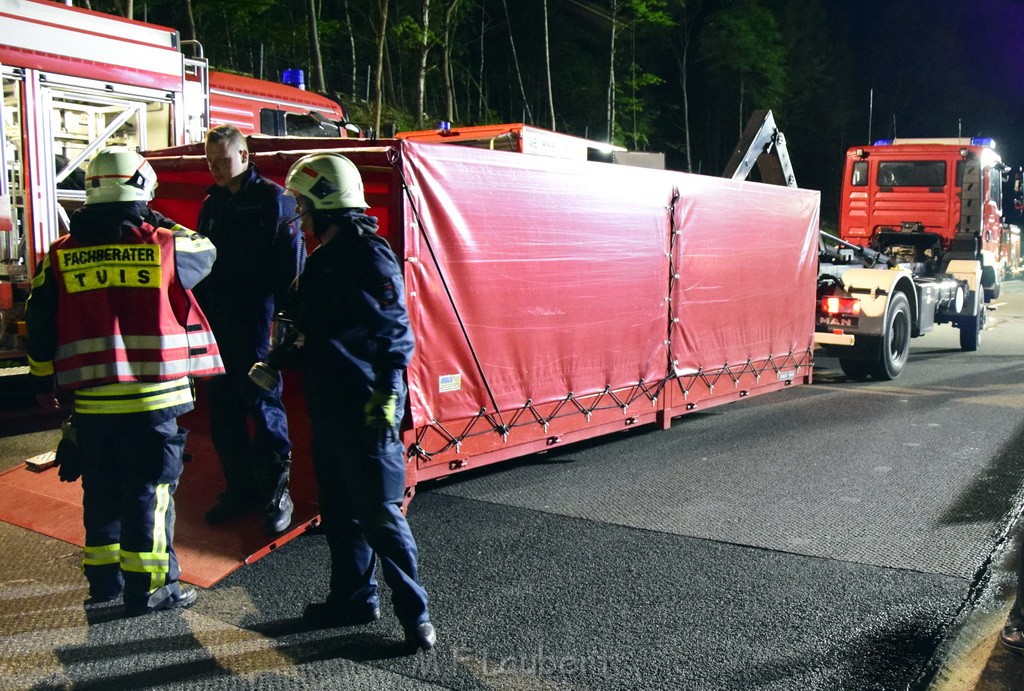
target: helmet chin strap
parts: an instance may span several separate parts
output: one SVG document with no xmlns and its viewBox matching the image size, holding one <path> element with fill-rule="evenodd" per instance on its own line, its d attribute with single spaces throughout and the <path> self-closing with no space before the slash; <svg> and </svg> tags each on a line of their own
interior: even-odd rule
<svg viewBox="0 0 1024 691">
<path fill-rule="evenodd" d="M 329 214 L 319 213 L 313 215 L 312 219 L 313 223 L 313 227 L 312 231 L 315 238 L 322 240 L 323 236 L 332 224 L 332 220 Z"/>
</svg>

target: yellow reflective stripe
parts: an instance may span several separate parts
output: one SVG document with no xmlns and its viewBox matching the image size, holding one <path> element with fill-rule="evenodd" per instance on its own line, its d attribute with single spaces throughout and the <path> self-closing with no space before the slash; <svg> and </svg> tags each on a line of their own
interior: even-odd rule
<svg viewBox="0 0 1024 691">
<path fill-rule="evenodd" d="M 31 287 L 34 289 L 42 285 L 46 279 L 46 271 L 51 267 L 49 252 L 44 257 L 41 268 L 38 270 L 31 283 Z"/>
<path fill-rule="evenodd" d="M 168 544 L 166 528 L 166 514 L 171 501 L 171 496 L 168 484 L 159 484 L 155 487 L 156 503 L 154 514 L 153 547 L 153 553 L 167 553 L 168 549 Z"/>
<path fill-rule="evenodd" d="M 122 549 L 120 559 L 121 570 L 129 572 L 157 574 L 166 573 L 169 571 L 169 557 L 168 553 L 142 552 L 130 552 Z"/>
<path fill-rule="evenodd" d="M 209 252 L 215 250 L 215 246 L 208 238 L 182 226 L 177 225 L 172 229 L 174 236 L 175 249 L 177 252 L 190 253 L 196 253 Z"/>
<path fill-rule="evenodd" d="M 149 383 L 119 383 L 83 389 L 75 392 L 75 411 L 82 414 L 120 414 L 152 411 L 182 405 L 194 403 L 192 387 L 188 379 L 184 378 L 169 382 Z"/>
<path fill-rule="evenodd" d="M 143 394 L 150 394 L 171 391 L 187 385 L 187 379 L 176 379 L 171 381 L 153 382 L 121 382 L 96 386 L 83 389 L 78 392 L 81 396 L 92 397 L 115 396 L 127 396 Z"/>
<path fill-rule="evenodd" d="M 85 546 L 83 549 L 83 565 L 100 566 L 100 565 L 117 564 L 120 560 L 120 546 L 118 542 L 113 544 L 98 546 Z"/>
<path fill-rule="evenodd" d="M 45 376 L 50 376 L 54 374 L 54 368 L 53 361 L 37 361 L 28 356 L 29 366 L 30 375 L 42 377 Z"/>
<path fill-rule="evenodd" d="M 121 551 L 120 567 L 124 571 L 150 574 L 150 591 L 162 587 L 166 582 L 166 577 L 169 571 L 168 535 L 166 529 L 167 513 L 171 503 L 171 495 L 169 483 L 155 485 L 155 504 L 153 512 L 152 552 L 137 552 Z"/>
</svg>

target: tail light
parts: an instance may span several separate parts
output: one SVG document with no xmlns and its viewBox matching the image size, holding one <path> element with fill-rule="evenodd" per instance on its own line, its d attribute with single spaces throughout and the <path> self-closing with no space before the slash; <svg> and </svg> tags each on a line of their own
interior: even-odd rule
<svg viewBox="0 0 1024 691">
<path fill-rule="evenodd" d="M 834 315 L 849 315 L 858 316 L 860 312 L 860 303 L 859 299 L 855 298 L 832 296 L 822 298 L 820 309 L 823 313 Z"/>
</svg>

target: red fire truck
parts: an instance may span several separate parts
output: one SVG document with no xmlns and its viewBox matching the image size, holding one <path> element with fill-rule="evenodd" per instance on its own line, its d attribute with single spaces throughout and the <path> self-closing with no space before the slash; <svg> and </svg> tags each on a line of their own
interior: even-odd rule
<svg viewBox="0 0 1024 691">
<path fill-rule="evenodd" d="M 0 359 L 22 356 L 18 325 L 20 312 L 37 259 L 66 228 L 69 214 L 84 201 L 84 168 L 96 150 L 113 143 L 148 150 L 201 141 L 210 124 L 233 123 L 248 134 L 345 137 L 346 117 L 341 105 L 328 98 L 291 86 L 208 70 L 205 59 L 185 57 L 177 31 L 43 0 L 0 0 L 0 80 L 2 87 L 3 154 L 0 158 Z"/>
<path fill-rule="evenodd" d="M 898 375 L 906 361 L 910 338 L 928 333 L 935 325 L 949 323 L 959 329 L 961 350 L 976 351 L 985 325 L 986 303 L 998 297 L 1003 279 L 1020 271 L 1020 229 L 1003 222 L 1004 167 L 991 139 L 881 140 L 872 146 L 854 147 L 847 152 L 840 206 L 840 238 L 835 239 L 834 262 L 823 266 L 819 290 L 818 332 L 835 337 L 850 337 L 845 345 L 834 340 L 826 346 L 849 376 L 891 379 Z"/>
<path fill-rule="evenodd" d="M 1014 242 L 1006 236 L 1008 228 L 1003 222 L 1003 164 L 990 138 L 953 139 L 898 139 L 877 141 L 874 146 L 853 148 L 848 152 L 840 214 L 840 235 L 843 240 L 883 252 L 905 264 L 936 258 L 951 250 L 958 231 L 970 231 L 977 236 L 979 254 L 984 266 L 982 282 L 988 300 L 998 296 L 1003 278 L 1020 264 L 1019 248 L 1013 257 Z M 965 179 L 969 162 L 976 162 L 980 179 Z"/>
</svg>

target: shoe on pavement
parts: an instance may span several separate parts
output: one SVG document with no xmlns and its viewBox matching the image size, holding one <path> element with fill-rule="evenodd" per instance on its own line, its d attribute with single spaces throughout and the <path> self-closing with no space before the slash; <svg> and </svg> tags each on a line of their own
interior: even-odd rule
<svg viewBox="0 0 1024 691">
<path fill-rule="evenodd" d="M 999 632 L 999 640 L 1001 644 L 1011 652 L 1017 655 L 1024 655 L 1024 629 L 1011 625 L 1007 625 Z"/>
<path fill-rule="evenodd" d="M 343 610 L 326 603 L 311 603 L 306 605 L 301 618 L 307 623 L 318 628 L 324 628 L 358 626 L 375 622 L 380 619 L 380 608 L 375 606 L 368 606 L 364 608 Z"/>
<path fill-rule="evenodd" d="M 434 626 L 429 621 L 419 624 L 414 628 L 405 630 L 405 638 L 406 644 L 415 650 L 421 649 L 428 652 L 436 644 L 437 638 Z"/>
<path fill-rule="evenodd" d="M 167 585 L 149 596 L 149 599 L 141 604 L 125 604 L 125 613 L 129 616 L 140 616 L 154 612 L 177 609 L 185 609 L 190 607 L 197 601 L 197 593 L 194 588 L 187 586 L 181 586 L 167 592 Z"/>
</svg>

